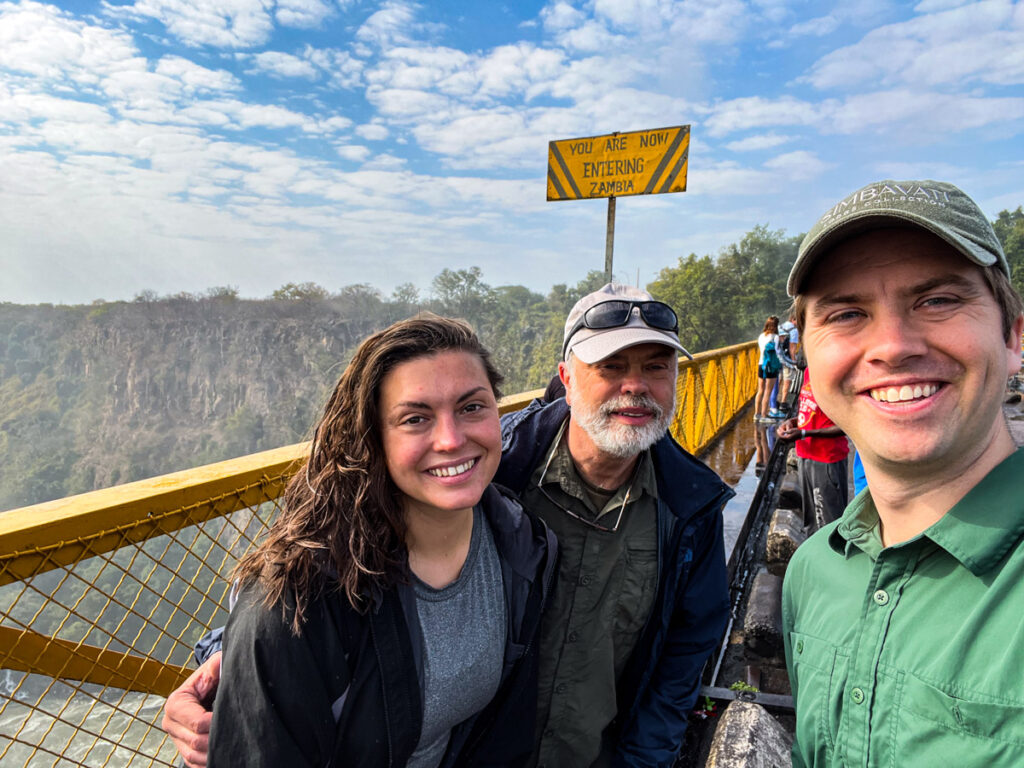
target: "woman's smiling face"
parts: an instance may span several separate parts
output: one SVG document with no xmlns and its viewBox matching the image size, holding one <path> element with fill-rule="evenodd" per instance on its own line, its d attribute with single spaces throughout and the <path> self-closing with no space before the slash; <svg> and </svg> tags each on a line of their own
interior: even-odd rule
<svg viewBox="0 0 1024 768">
<path fill-rule="evenodd" d="M 406 515 L 460 512 L 473 508 L 496 473 L 501 454 L 501 439 L 497 403 L 482 361 L 470 352 L 448 351 L 417 358 L 399 364 L 383 378 L 379 394 L 382 441 L 389 475 L 403 495 Z"/>
</svg>

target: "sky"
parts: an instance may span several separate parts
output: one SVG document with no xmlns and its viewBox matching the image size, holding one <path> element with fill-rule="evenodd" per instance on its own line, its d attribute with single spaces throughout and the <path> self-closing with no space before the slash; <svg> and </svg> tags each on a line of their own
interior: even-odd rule
<svg viewBox="0 0 1024 768">
<path fill-rule="evenodd" d="M 604 264 L 607 200 L 545 201 L 549 141 L 681 125 L 691 126 L 686 192 L 617 198 L 614 277 L 645 285 L 690 253 L 714 255 L 758 224 L 799 235 L 835 202 L 866 183 L 885 178 L 950 180 L 972 195 L 990 217 L 1024 203 L 1024 2 L 924 0 L 918 4 L 863 0 L 824 3 L 793 0 L 559 0 L 410 2 L 397 0 L 81 0 L 57 3 L 0 1 L 0 302 L 73 304 L 232 286 L 246 297 L 264 297 L 286 283 L 316 282 L 331 291 L 365 282 L 388 294 L 409 282 L 425 296 L 438 272 L 479 266 L 489 285 L 520 284 L 544 294 L 554 283 L 575 283 Z"/>
</svg>

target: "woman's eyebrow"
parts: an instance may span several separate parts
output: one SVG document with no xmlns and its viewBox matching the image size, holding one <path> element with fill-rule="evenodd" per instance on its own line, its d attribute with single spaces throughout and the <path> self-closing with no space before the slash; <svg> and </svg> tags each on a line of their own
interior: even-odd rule
<svg viewBox="0 0 1024 768">
<path fill-rule="evenodd" d="M 406 407 L 428 409 L 432 407 L 430 404 L 422 401 L 409 401 L 397 402 L 393 408 Z M 487 389 L 487 387 L 480 385 L 468 391 L 462 395 L 456 400 L 456 404 L 461 403 L 471 398 L 479 392 Z"/>
</svg>

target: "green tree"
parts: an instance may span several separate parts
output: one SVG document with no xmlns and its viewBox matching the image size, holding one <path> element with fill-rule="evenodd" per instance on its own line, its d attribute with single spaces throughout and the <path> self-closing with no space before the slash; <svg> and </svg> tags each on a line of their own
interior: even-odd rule
<svg viewBox="0 0 1024 768">
<path fill-rule="evenodd" d="M 753 337 L 760 332 L 766 317 L 773 314 L 782 315 L 791 303 L 785 288 L 788 274 L 795 259 L 802 236 L 786 237 L 784 230 L 770 230 L 766 225 L 759 225 L 744 235 L 738 244 L 729 245 L 721 251 L 717 261 L 719 276 L 729 294 L 727 303 L 718 309 L 722 312 L 733 313 L 739 334 L 725 343 L 736 343 Z"/>
<path fill-rule="evenodd" d="M 703 351 L 735 343 L 743 334 L 738 323 L 738 317 L 732 312 L 722 310 L 729 306 L 735 294 L 735 286 L 722 279 L 722 271 L 709 256 L 698 257 L 695 253 L 685 258 L 680 258 L 676 266 L 662 269 L 657 280 L 649 285 L 648 289 L 653 297 L 668 304 L 676 311 L 680 325 L 679 334 L 682 345 L 692 353 Z"/>
<path fill-rule="evenodd" d="M 598 270 L 592 270 L 572 288 L 562 283 L 553 286 L 544 302 L 547 308 L 546 317 L 537 320 L 541 329 L 539 338 L 534 349 L 528 379 L 533 386 L 545 386 L 556 372 L 560 360 L 566 319 L 571 309 L 580 298 L 600 288 L 605 284 L 604 273 Z"/>
<path fill-rule="evenodd" d="M 495 300 L 493 289 L 482 280 L 482 273 L 479 267 L 473 266 L 468 269 L 458 270 L 445 269 L 435 277 L 432 283 L 432 292 L 436 307 L 440 314 L 466 319 L 470 323 L 479 330 L 479 323 L 492 308 Z"/>
<path fill-rule="evenodd" d="M 997 218 L 993 223 L 996 234 L 1003 246 L 1011 272 L 1012 283 L 1018 292 L 1024 295 L 1024 211 L 1020 205 L 1015 211 L 1004 210 L 999 213 Z"/>
<path fill-rule="evenodd" d="M 326 299 L 329 294 L 326 289 L 314 282 L 305 282 L 297 284 L 289 282 L 272 292 L 272 298 L 277 300 L 302 301 L 314 301 Z"/>
</svg>

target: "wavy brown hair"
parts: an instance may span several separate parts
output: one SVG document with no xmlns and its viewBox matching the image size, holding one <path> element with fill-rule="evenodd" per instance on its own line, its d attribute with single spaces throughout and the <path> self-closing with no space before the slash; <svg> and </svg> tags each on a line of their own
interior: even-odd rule
<svg viewBox="0 0 1024 768">
<path fill-rule="evenodd" d="M 285 617 L 292 613 L 292 631 L 298 636 L 308 604 L 326 589 L 340 589 L 354 609 L 364 612 L 373 598 L 406 578 L 405 524 L 401 494 L 387 472 L 381 433 L 380 388 L 385 376 L 402 362 L 447 351 L 462 351 L 479 357 L 497 399 L 502 378 L 472 328 L 463 321 L 423 313 L 372 335 L 360 344 L 329 399 L 314 432 L 309 457 L 287 485 L 282 511 L 261 544 L 241 559 L 233 576 L 240 585 L 258 583 L 264 591 L 266 605 L 280 604 Z"/>
</svg>

